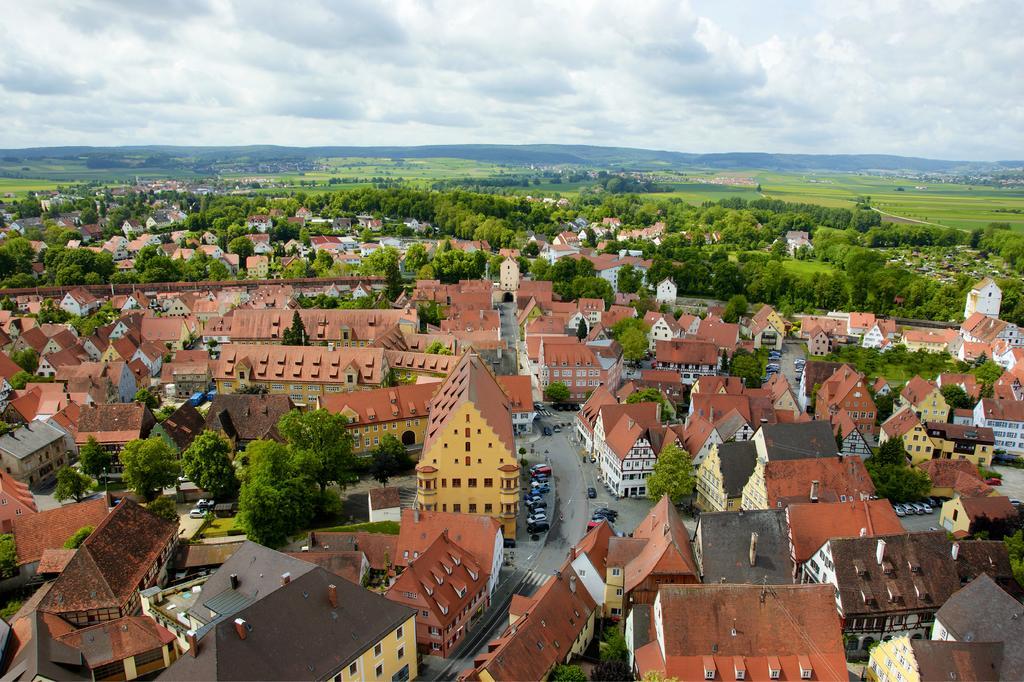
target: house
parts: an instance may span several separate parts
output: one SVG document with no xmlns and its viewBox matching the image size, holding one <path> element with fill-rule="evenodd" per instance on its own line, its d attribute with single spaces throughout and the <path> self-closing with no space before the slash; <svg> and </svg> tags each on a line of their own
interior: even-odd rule
<svg viewBox="0 0 1024 682">
<path fill-rule="evenodd" d="M 359 455 L 369 455 L 385 435 L 391 435 L 407 447 L 422 446 L 428 419 L 428 407 L 430 399 L 440 386 L 439 382 L 422 384 L 407 384 L 352 393 L 330 394 L 318 397 L 317 406 L 332 413 L 344 415 L 348 419 L 347 430 L 353 435 L 353 452 Z"/>
<path fill-rule="evenodd" d="M 414 559 L 410 559 L 405 569 L 390 586 L 385 594 L 386 598 L 414 610 L 416 617 L 416 648 L 424 655 L 448 657 L 470 631 L 470 621 L 489 606 L 490 595 L 487 589 L 487 566 L 481 566 L 470 553 L 451 540 L 447 531 L 443 531 Z"/>
<path fill-rule="evenodd" d="M 421 457 L 417 467 L 417 508 L 422 510 L 479 513 L 499 518 L 506 536 L 514 538 L 519 501 L 519 466 L 515 443 L 510 401 L 490 370 L 476 352 L 467 352 L 461 359 L 432 398 L 429 407 L 429 420 Z"/>
<path fill-rule="evenodd" d="M 161 422 L 157 423 L 151 431 L 151 435 L 160 437 L 179 453 L 183 452 L 190 446 L 192 442 L 205 428 L 205 418 L 191 404 L 185 402 Z"/>
<path fill-rule="evenodd" d="M 985 496 L 998 494 L 996 490 L 984 482 L 979 474 L 977 466 L 966 459 L 933 459 L 918 464 L 917 468 L 926 473 L 931 481 L 930 497 L 951 498 L 955 496 Z"/>
<path fill-rule="evenodd" d="M 934 458 L 967 460 L 976 466 L 986 468 L 991 465 L 995 443 L 994 431 L 990 428 L 961 425 L 943 422 L 926 422 L 924 426 L 932 443 Z"/>
<path fill-rule="evenodd" d="M 64 543 L 79 529 L 86 526 L 98 526 L 108 514 L 110 501 L 106 495 L 82 502 L 40 511 L 36 513 L 16 515 L 12 525 L 12 533 L 15 538 L 16 554 L 19 581 L 24 582 L 33 577 L 44 554 L 63 548 Z"/>
<path fill-rule="evenodd" d="M 973 417 L 975 426 L 991 428 L 995 439 L 995 447 L 1005 450 L 1008 454 L 1024 455 L 1024 401 L 988 398 L 982 398 L 974 408 Z"/>
<path fill-rule="evenodd" d="M 791 230 L 786 233 L 785 237 L 787 252 L 791 257 L 795 255 L 800 248 L 814 249 L 808 234 L 806 231 L 795 231 Z"/>
<path fill-rule="evenodd" d="M 881 643 L 871 651 L 866 679 L 872 682 L 891 679 L 912 681 L 948 679 L 957 680 L 989 680 L 1002 679 L 997 675 L 1001 665 L 1004 645 L 1001 641 L 983 642 L 972 641 L 962 642 L 924 640 L 901 636 Z"/>
<path fill-rule="evenodd" d="M 27 485 L 17 480 L 10 474 L 0 470 L 0 532 L 7 534 L 12 532 L 15 521 L 21 517 L 37 513 L 38 509 L 33 496 Z"/>
<path fill-rule="evenodd" d="M 897 402 L 899 407 L 910 407 L 922 421 L 935 421 L 946 422 L 949 414 L 949 407 L 939 389 L 934 383 L 915 375 L 908 382 L 901 391 Z"/>
<path fill-rule="evenodd" d="M 543 337 L 540 341 L 540 355 L 538 363 L 538 381 L 542 390 L 546 389 L 550 384 L 558 382 L 564 384 L 569 390 L 569 402 L 583 403 L 598 386 L 606 386 L 611 390 L 617 390 L 620 380 L 621 362 L 614 360 L 606 361 L 597 351 L 595 346 L 583 343 L 574 337 L 553 337 Z"/>
<path fill-rule="evenodd" d="M 254 440 L 272 439 L 282 440 L 276 426 L 281 418 L 296 407 L 289 396 L 261 394 L 217 394 L 214 398 L 206 414 L 204 429 L 222 433 L 233 443 L 236 448 L 241 448 Z"/>
<path fill-rule="evenodd" d="M 713 446 L 696 471 L 697 506 L 705 512 L 739 510 L 741 506 L 744 487 L 753 473 L 757 462 L 757 452 L 755 444 L 749 441 L 728 442 Z"/>
<path fill-rule="evenodd" d="M 418 332 L 419 322 L 415 308 L 390 309 L 302 309 L 298 310 L 260 307 L 237 309 L 231 313 L 229 337 L 232 344 L 249 344 L 272 345 L 280 344 L 285 330 L 291 326 L 297 311 L 308 336 L 307 341 L 310 345 L 321 345 L 336 348 L 367 347 L 397 325 L 406 335 Z"/>
<path fill-rule="evenodd" d="M 650 328 L 648 332 L 649 352 L 655 352 L 657 341 L 668 341 L 682 337 L 687 334 L 695 334 L 699 323 L 699 318 L 683 314 L 677 321 L 674 315 L 650 311 L 644 315 L 644 323 Z"/>
<path fill-rule="evenodd" d="M 987 316 L 980 312 L 976 312 L 964 320 L 960 330 L 960 335 L 965 344 L 984 344 L 988 345 L 1003 344 L 1009 348 L 1020 347 L 1024 344 L 1024 339 L 1017 325 L 997 318 Z M 990 353 L 989 358 L 994 354 Z"/>
<path fill-rule="evenodd" d="M 764 347 L 775 350 L 781 350 L 785 338 L 786 328 L 784 319 L 770 305 L 763 305 L 752 317 L 748 327 L 755 349 Z"/>
<path fill-rule="evenodd" d="M 391 558 L 392 565 L 401 567 L 416 559 L 442 533 L 447 532 L 451 540 L 467 551 L 488 575 L 487 582 L 488 595 L 493 594 L 500 580 L 500 571 L 504 561 L 504 538 L 500 521 L 490 516 L 448 512 L 407 509 L 401 511 L 401 525 L 396 549 Z"/>
<path fill-rule="evenodd" d="M 245 600 L 234 596 L 235 589 L 229 584 L 216 595 L 223 598 L 215 606 L 220 610 L 229 604 L 230 616 L 212 620 L 207 627 L 189 632 L 188 653 L 180 657 L 165 674 L 169 680 L 275 680 L 318 679 L 357 680 L 374 679 L 414 680 L 418 675 L 414 612 L 317 566 L 310 565 L 310 570 L 294 578 L 288 573 L 272 576 L 283 585 Z M 237 575 L 239 590 L 245 578 Z M 230 561 L 217 572 L 224 572 Z M 212 587 L 208 581 L 203 590 Z"/>
<path fill-rule="evenodd" d="M 909 352 L 915 352 L 919 350 L 936 353 L 948 353 L 951 345 L 958 336 L 954 330 L 950 329 L 937 330 L 933 329 L 908 329 L 903 334 L 901 341 L 906 347 Z"/>
<path fill-rule="evenodd" d="M 514 431 L 517 435 L 533 433 L 533 423 L 537 415 L 533 399 L 533 389 L 531 377 L 524 375 L 499 375 L 495 376 L 509 399 L 512 409 Z"/>
<path fill-rule="evenodd" d="M 892 439 L 902 440 L 903 446 L 914 465 L 933 458 L 933 444 L 924 425 L 911 407 L 904 407 L 894 414 L 881 425 L 880 445 Z"/>
<path fill-rule="evenodd" d="M 786 510 L 770 509 L 742 512 L 712 512 L 699 515 L 693 541 L 694 556 L 700 571 L 701 579 L 703 583 L 776 584 L 790 584 L 794 582 L 795 572 L 791 557 Z"/>
<path fill-rule="evenodd" d="M 872 644 L 885 638 L 918 634 L 928 636 L 936 611 L 962 586 L 957 565 L 958 546 L 949 542 L 944 531 L 934 531 L 872 537 L 831 538 L 821 546 L 804 566 L 804 580 L 831 585 L 835 591 L 835 606 L 838 610 L 851 652 L 866 651 Z M 820 567 L 816 574 L 808 570 L 811 565 Z"/>
<path fill-rule="evenodd" d="M 70 463 L 74 453 L 68 447 L 65 431 L 46 422 L 32 421 L 9 431 L 0 437 L 0 463 L 3 467 L 3 471 L 15 481 L 33 488 L 53 479 L 59 469 Z"/>
<path fill-rule="evenodd" d="M 62 299 L 59 305 L 60 308 L 72 315 L 81 317 L 89 314 L 100 307 L 103 302 L 83 288 L 79 287 L 68 291 Z"/>
<path fill-rule="evenodd" d="M 593 452 L 595 444 L 594 435 L 594 429 L 602 408 L 608 405 L 617 405 L 618 401 L 605 386 L 599 386 L 592 392 L 576 415 L 575 419 L 576 433 L 587 454 Z"/>
<path fill-rule="evenodd" d="M 605 607 L 606 615 L 614 619 L 627 615 L 635 604 L 653 604 L 661 583 L 690 584 L 699 582 L 699 571 L 693 556 L 688 533 L 676 509 L 667 496 L 663 496 L 634 530 L 632 537 L 615 537 L 610 539 L 607 560 Z"/>
<path fill-rule="evenodd" d="M 262 255 L 255 255 L 246 257 L 246 270 L 250 279 L 266 279 L 269 275 L 269 257 Z"/>
<path fill-rule="evenodd" d="M 866 348 L 886 349 L 898 336 L 898 332 L 895 320 L 878 318 L 866 333 L 864 334 L 861 345 Z"/>
<path fill-rule="evenodd" d="M 271 217 L 264 214 L 256 214 L 248 216 L 245 226 L 249 229 L 255 229 L 261 233 L 265 233 L 272 228 L 273 224 Z"/>
<path fill-rule="evenodd" d="M 840 452 L 844 455 L 851 455 L 865 458 L 870 457 L 872 453 L 870 443 L 861 431 L 859 427 L 845 410 L 840 410 L 831 420 L 835 437 L 840 440 Z"/>
<path fill-rule="evenodd" d="M 77 628 L 134 615 L 138 612 L 140 591 L 165 582 L 167 575 L 167 565 L 173 554 L 178 538 L 178 524 L 156 516 L 126 497 L 120 501 L 85 540 L 38 604 L 38 610 L 56 615 Z"/>
<path fill-rule="evenodd" d="M 820 385 L 824 384 L 839 368 L 845 366 L 841 363 L 825 361 L 808 360 L 801 375 L 797 396 L 801 411 L 807 411 L 812 404 Z"/>
<path fill-rule="evenodd" d="M 667 277 L 658 283 L 656 290 L 656 302 L 660 305 L 674 306 L 677 298 L 677 288 L 675 282 L 670 278 Z"/>
<path fill-rule="evenodd" d="M 822 382 L 816 397 L 814 416 L 818 420 L 829 420 L 841 410 L 845 410 L 864 435 L 874 440 L 878 432 L 875 420 L 877 411 L 874 401 L 867 388 L 864 375 L 844 364 Z"/>
<path fill-rule="evenodd" d="M 823 544 L 831 538 L 844 537 L 870 537 L 904 533 L 904 528 L 887 499 L 827 503 L 823 502 L 792 504 L 786 508 L 787 525 L 789 529 L 790 550 L 795 579 L 801 581 L 800 576 L 805 572 L 815 576 L 820 574 L 822 567 L 813 560 L 814 555 Z"/>
<path fill-rule="evenodd" d="M 692 680 L 742 680 L 797 679 L 846 680 L 847 670 L 840 620 L 835 613 L 833 592 L 829 588 L 815 585 L 780 585 L 774 586 L 717 584 L 713 585 L 661 585 L 649 615 L 650 627 L 632 651 L 635 669 L 641 678 Z M 643 631 L 643 627 L 627 623 L 627 629 Z"/>
<path fill-rule="evenodd" d="M 988 575 L 982 574 L 949 598 L 937 612 L 931 635 L 932 640 L 948 642 L 997 642 L 1002 644 L 1001 662 L 996 674 L 979 676 L 976 679 L 1024 679 L 1024 610 L 1019 601 L 1009 594 Z M 957 679 L 971 679 L 965 676 Z"/>
<path fill-rule="evenodd" d="M 510 613 L 510 624 L 497 639 L 489 643 L 486 651 L 474 659 L 473 668 L 459 674 L 458 681 L 474 680 L 500 682 L 512 682 L 547 679 L 555 666 L 567 663 L 584 652 L 590 644 L 595 633 L 598 608 L 589 591 L 580 585 L 580 579 L 570 563 L 566 562 L 530 597 L 513 597 Z"/>
<path fill-rule="evenodd" d="M 939 520 L 942 528 L 958 537 L 969 535 L 978 530 L 988 530 L 989 525 L 1008 521 L 1017 518 L 1018 513 L 1007 497 L 1000 495 L 992 496 L 958 496 L 944 502 L 940 511 Z"/>
<path fill-rule="evenodd" d="M 233 394 L 250 386 L 265 387 L 269 395 L 286 395 L 297 404 L 311 404 L 324 395 L 381 386 L 387 377 L 390 367 L 383 348 L 341 348 L 333 350 L 316 346 L 255 346 L 236 344 L 221 346 L 221 354 L 213 369 L 213 378 L 216 383 L 218 394 Z"/>
<path fill-rule="evenodd" d="M 368 494 L 368 509 L 370 522 L 389 521 L 400 521 L 401 505 L 398 488 L 394 487 L 371 488 Z"/>
<path fill-rule="evenodd" d="M 169 388 L 168 383 L 173 385 L 175 397 L 186 398 L 197 392 L 206 392 L 210 388 L 212 380 L 211 365 L 210 361 L 197 362 L 181 361 L 175 361 L 161 365 L 161 377 L 165 387 Z"/>
<path fill-rule="evenodd" d="M 861 457 L 816 457 L 818 458 L 765 461 L 759 458 L 752 474 L 743 491 L 741 507 L 745 509 L 781 508 L 797 502 L 841 502 L 870 499 L 875 493 L 875 487 Z"/>
<path fill-rule="evenodd" d="M 87 405 L 81 408 L 75 442 L 80 446 L 94 438 L 104 449 L 116 454 L 130 441 L 147 438 L 156 423 L 155 417 L 148 407 L 140 403 L 112 403 Z M 115 457 L 114 471 L 119 471 L 120 466 Z"/>
<path fill-rule="evenodd" d="M 660 403 L 651 402 L 626 405 L 607 406 L 601 410 L 595 429 L 595 451 L 599 459 L 600 470 L 603 481 L 616 497 L 643 497 L 647 495 L 646 480 L 653 473 L 654 464 L 664 447 L 676 441 L 675 434 L 660 425 Z"/>
<path fill-rule="evenodd" d="M 515 258 L 507 257 L 501 263 L 499 274 L 499 290 L 506 292 L 518 292 L 520 284 L 520 271 L 518 263 Z"/>
<path fill-rule="evenodd" d="M 1002 293 L 1000 288 L 991 278 L 985 277 L 974 285 L 967 293 L 964 312 L 964 319 L 968 318 L 975 313 L 980 313 L 987 316 L 998 318 L 1001 304 Z"/>
<path fill-rule="evenodd" d="M 717 375 L 720 361 L 718 346 L 711 342 L 686 339 L 675 339 L 668 341 L 657 341 L 655 351 L 655 367 L 659 369 L 669 369 L 679 372 L 683 384 L 692 385 L 699 377 Z"/>
</svg>

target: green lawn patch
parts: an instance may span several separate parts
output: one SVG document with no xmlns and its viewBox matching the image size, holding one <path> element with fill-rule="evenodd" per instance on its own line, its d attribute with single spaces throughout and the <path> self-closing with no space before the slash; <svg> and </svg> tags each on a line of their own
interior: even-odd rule
<svg viewBox="0 0 1024 682">
<path fill-rule="evenodd" d="M 206 523 L 200 533 L 204 537 L 209 538 L 235 536 L 244 534 L 244 530 L 235 525 L 237 517 L 233 516 L 231 517 L 216 517 Z"/>
<path fill-rule="evenodd" d="M 377 522 L 370 522 L 315 529 L 314 530 L 320 532 L 366 532 L 398 535 L 400 531 L 400 523 L 393 521 L 381 521 Z"/>
</svg>

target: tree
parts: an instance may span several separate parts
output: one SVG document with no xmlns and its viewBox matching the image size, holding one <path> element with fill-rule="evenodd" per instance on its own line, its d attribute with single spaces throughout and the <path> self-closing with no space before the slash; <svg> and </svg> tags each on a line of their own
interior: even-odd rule
<svg viewBox="0 0 1024 682">
<path fill-rule="evenodd" d="M 307 526 L 314 516 L 317 495 L 315 484 L 296 462 L 295 458 L 288 446 L 274 441 L 257 440 L 252 442 L 246 447 L 245 454 L 248 464 L 243 472 L 237 522 L 251 540 L 270 547 L 282 546 L 290 534 Z"/>
<path fill-rule="evenodd" d="M 647 494 L 650 499 L 657 501 L 664 495 L 668 495 L 673 504 L 678 504 L 692 494 L 696 484 L 692 460 L 689 454 L 677 445 L 672 444 L 667 446 L 661 453 L 656 461 L 652 472 L 647 481 Z"/>
<path fill-rule="evenodd" d="M 79 460 L 80 466 L 83 472 L 88 475 L 98 479 L 105 471 L 110 469 L 112 459 L 110 453 L 101 447 L 95 437 L 90 436 L 85 444 L 80 447 L 79 454 Z"/>
<path fill-rule="evenodd" d="M 448 355 L 448 356 L 452 355 L 452 351 L 443 343 L 439 340 L 435 340 L 426 347 L 424 352 L 428 354 Z"/>
<path fill-rule="evenodd" d="M 637 329 L 641 331 L 646 336 L 651 328 L 639 318 L 625 317 L 614 324 L 610 330 L 611 336 L 618 341 L 628 330 Z"/>
<path fill-rule="evenodd" d="M 159 496 L 145 507 L 157 517 L 179 524 L 179 516 L 174 502 L 172 498 L 167 496 Z"/>
<path fill-rule="evenodd" d="M 888 465 L 904 466 L 907 464 L 908 456 L 901 438 L 890 438 L 880 445 L 876 453 L 866 460 L 877 467 Z"/>
<path fill-rule="evenodd" d="M 352 436 L 346 428 L 348 421 L 344 415 L 334 414 L 322 409 L 305 412 L 294 410 L 284 415 L 278 423 L 278 429 L 289 443 L 304 472 L 312 478 L 322 493 L 332 482 L 344 486 L 353 478 L 354 459 L 352 453 Z"/>
<path fill-rule="evenodd" d="M 969 409 L 973 407 L 973 402 L 962 387 L 956 384 L 945 384 L 939 389 L 950 409 Z"/>
<path fill-rule="evenodd" d="M 647 355 L 649 347 L 649 341 L 646 335 L 639 329 L 634 327 L 627 330 L 617 339 L 623 350 L 623 356 L 626 360 L 634 363 L 642 361 Z"/>
<path fill-rule="evenodd" d="M 668 401 L 660 390 L 652 387 L 648 387 L 637 390 L 630 394 L 626 400 L 626 404 L 633 404 L 645 402 L 657 402 L 660 406 L 660 412 L 661 420 L 664 421 L 673 418 L 675 414 L 674 408 Z"/>
<path fill-rule="evenodd" d="M 405 268 L 407 272 L 414 273 L 418 271 L 429 262 L 429 257 L 424 245 L 420 242 L 415 242 L 408 248 L 405 258 Z"/>
<path fill-rule="evenodd" d="M 594 682 L 621 682 L 634 679 L 632 671 L 628 663 L 621 661 L 606 661 L 598 664 L 591 670 L 590 679 Z"/>
<path fill-rule="evenodd" d="M 569 388 L 564 383 L 556 381 L 557 382 L 552 382 L 544 389 L 544 394 L 547 399 L 552 402 L 564 402 L 568 400 L 570 396 Z"/>
<path fill-rule="evenodd" d="M 392 454 L 388 453 L 375 454 L 369 468 L 369 472 L 372 478 L 382 486 L 386 486 L 389 480 L 399 468 L 398 462 Z"/>
<path fill-rule="evenodd" d="M 37 371 L 39 363 L 39 355 L 35 349 L 28 347 L 11 353 L 10 357 L 17 365 L 30 374 L 34 374 Z"/>
<path fill-rule="evenodd" d="M 748 388 L 761 388 L 762 368 L 761 363 L 758 358 L 744 349 L 737 349 L 734 353 L 730 364 L 729 373 L 733 376 L 741 377 Z"/>
<path fill-rule="evenodd" d="M 123 467 L 123 480 L 131 490 L 148 501 L 155 499 L 162 489 L 175 484 L 180 468 L 175 452 L 169 444 L 157 435 L 144 440 L 140 439 L 129 442 L 120 453 L 120 460 Z"/>
<path fill-rule="evenodd" d="M 15 541 L 12 534 L 4 534 L 0 536 L 0 577 L 5 579 L 12 577 L 16 574 L 18 564 L 16 550 Z"/>
<path fill-rule="evenodd" d="M 875 486 L 877 495 L 893 502 L 915 501 L 927 495 L 931 488 L 931 482 L 924 472 L 910 466 L 905 448 L 901 438 L 892 438 L 883 443 L 875 453 L 865 461 L 865 466 L 869 473 Z"/>
<path fill-rule="evenodd" d="M 587 682 L 587 677 L 580 665 L 570 665 L 560 664 L 554 668 L 549 678 L 552 682 Z"/>
<path fill-rule="evenodd" d="M 77 530 L 65 541 L 64 546 L 65 549 L 76 549 L 91 535 L 94 530 L 94 526 L 90 525 L 86 525 Z"/>
<path fill-rule="evenodd" d="M 182 467 L 186 476 L 215 499 L 219 499 L 231 496 L 238 489 L 238 482 L 234 466 L 231 459 L 231 446 L 227 438 L 218 432 L 204 431 L 197 436 L 182 455 Z"/>
<path fill-rule="evenodd" d="M 27 384 L 33 380 L 34 375 L 24 370 L 20 370 L 12 375 L 9 381 L 11 387 L 17 390 L 23 389 Z"/>
<path fill-rule="evenodd" d="M 730 323 L 737 323 L 741 317 L 747 314 L 749 305 L 745 296 L 741 294 L 737 294 L 730 298 L 723 313 L 723 320 Z"/>
<path fill-rule="evenodd" d="M 616 626 L 605 630 L 603 640 L 600 644 L 600 661 L 605 662 L 612 661 L 627 662 L 629 654 L 628 647 L 623 634 Z"/>
<path fill-rule="evenodd" d="M 993 361 L 983 361 L 971 372 L 981 384 L 981 391 L 983 395 L 990 396 L 993 387 L 995 383 L 1002 375 L 1004 371 L 1002 367 Z"/>
<path fill-rule="evenodd" d="M 579 340 L 584 340 L 587 336 L 589 332 L 587 324 L 586 319 L 581 317 L 576 330 L 576 335 Z"/>
<path fill-rule="evenodd" d="M 228 242 L 228 251 L 239 256 L 240 262 L 244 265 L 246 258 L 250 256 L 254 255 L 254 246 L 251 240 L 246 236 L 240 236 Z"/>
<path fill-rule="evenodd" d="M 373 456 L 389 456 L 393 459 L 397 466 L 395 474 L 413 465 L 413 461 L 410 457 L 406 448 L 396 437 L 390 434 L 387 434 L 382 437 L 380 444 L 373 451 Z"/>
<path fill-rule="evenodd" d="M 70 467 L 65 466 L 59 470 L 56 479 L 56 486 L 54 492 L 55 499 L 62 503 L 69 499 L 74 499 L 75 502 L 79 502 L 88 495 L 93 479 L 81 473 Z"/>
<path fill-rule="evenodd" d="M 134 397 L 134 401 L 145 405 L 152 410 L 156 409 L 159 405 L 159 399 L 148 388 L 141 388 L 136 393 Z"/>
<path fill-rule="evenodd" d="M 301 317 L 298 310 L 293 311 L 293 319 L 290 327 L 285 330 L 282 336 L 282 345 L 299 346 L 304 346 L 309 345 L 308 335 Z"/>
<path fill-rule="evenodd" d="M 636 269 L 632 264 L 625 264 L 620 268 L 617 281 L 619 291 L 623 293 L 636 293 L 642 285 L 643 281 L 643 272 Z"/>
</svg>

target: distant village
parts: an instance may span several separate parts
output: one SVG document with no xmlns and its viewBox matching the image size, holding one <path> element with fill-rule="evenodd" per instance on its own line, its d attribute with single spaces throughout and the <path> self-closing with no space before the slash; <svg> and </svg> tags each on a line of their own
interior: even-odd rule
<svg viewBox="0 0 1024 682">
<path fill-rule="evenodd" d="M 144 249 L 175 261 L 216 260 L 230 277 L 198 281 L 24 286 L 8 290 L 0 317 L 0 543 L 9 542 L 11 560 L 0 590 L 19 605 L 0 622 L 3 680 L 414 680 L 847 680 L 851 674 L 878 681 L 1024 679 L 1024 543 L 1017 496 L 1024 489 L 1024 339 L 1017 325 L 1000 318 L 1003 292 L 990 277 L 970 286 L 959 324 L 898 319 L 855 310 L 785 315 L 774 306 L 682 297 L 674 279 L 655 277 L 642 249 L 605 250 L 609 240 L 663 243 L 667 225 L 627 226 L 618 218 L 567 221 L 553 237 L 531 232 L 520 249 L 438 234 L 431 224 L 403 216 L 320 217 L 307 207 L 246 215 L 244 254 L 225 249 L 223 235 L 185 230 L 184 204 L 165 201 L 144 220 L 126 219 L 113 231 L 64 212 L 59 194 L 43 200 L 54 224 L 78 235 L 66 246 L 110 255 L 118 271 L 133 272 Z M 372 462 L 391 441 L 414 462 L 398 484 L 362 474 L 338 487 L 360 524 L 299 529 L 274 548 L 254 541 L 241 525 L 217 535 L 217 524 L 255 516 L 251 498 L 205 491 L 179 468 L 208 433 L 223 439 L 240 478 L 276 445 L 295 445 L 284 423 L 295 414 L 342 416 L 354 459 Z M 533 278 L 522 266 L 526 249 L 558 273 L 588 262 L 588 277 L 604 282 L 594 295 L 562 296 L 557 281 Z M 172 451 L 175 470 L 141 492 L 131 489 L 140 441 Z M 420 278 L 421 267 L 449 251 L 481 259 L 481 277 Z M 54 499 L 61 482 L 98 451 L 108 459 L 101 474 L 74 498 Z M 853 350 L 878 358 L 909 357 L 906 376 L 859 368 Z M 807 231 L 789 229 L 778 239 L 788 255 L 814 249 Z M 42 228 L 45 220 L 4 215 L 6 239 Z M 363 275 L 360 266 L 386 249 L 397 261 L 387 272 Z M 271 236 L 281 222 L 316 232 L 281 243 Z M 148 188 L 199 193 L 198 188 L 163 180 Z M 714 245 L 722 234 L 710 229 L 687 236 Z M 922 358 L 941 360 L 948 371 L 925 373 Z M 329 271 L 306 277 L 310 261 L 327 262 Z"/>
</svg>

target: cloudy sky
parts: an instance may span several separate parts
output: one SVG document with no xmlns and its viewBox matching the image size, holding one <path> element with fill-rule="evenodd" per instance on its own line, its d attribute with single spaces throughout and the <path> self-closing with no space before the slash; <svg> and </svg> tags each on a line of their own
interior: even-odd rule
<svg viewBox="0 0 1024 682">
<path fill-rule="evenodd" d="M 886 153 L 975 160 L 1024 159 L 1024 4 L 1019 0 L 891 0 L 743 2 L 659 0 L 592 2 L 448 0 L 294 0 L 172 0 L 124 2 L 41 2 L 5 2 L 0 32 L 0 147 L 145 144 L 407 145 L 457 143 L 573 143 L 628 146 L 698 152 L 753 151 L 828 153 Z"/>
</svg>

